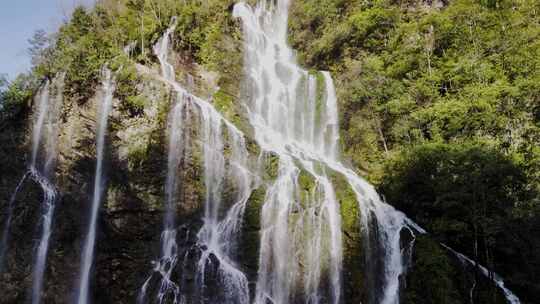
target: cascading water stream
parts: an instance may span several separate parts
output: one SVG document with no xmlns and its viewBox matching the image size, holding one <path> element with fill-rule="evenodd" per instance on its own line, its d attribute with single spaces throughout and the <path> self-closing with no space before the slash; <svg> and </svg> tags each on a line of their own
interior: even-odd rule
<svg viewBox="0 0 540 304">
<path fill-rule="evenodd" d="M 223 118 L 211 107 L 200 108 L 204 165 L 204 170 L 206 191 L 205 206 L 205 214 L 203 220 L 203 225 L 198 234 L 198 247 L 202 250 L 198 265 L 197 277 L 201 287 L 205 289 L 205 278 L 207 266 L 217 267 L 215 273 L 220 281 L 223 291 L 223 297 L 220 303 L 232 303 L 245 304 L 249 303 L 249 292 L 247 278 L 234 264 L 231 258 L 247 202 L 251 192 L 251 174 L 248 168 L 248 155 L 243 135 L 229 124 L 224 124 Z M 222 195 L 225 179 L 228 175 L 238 189 L 234 203 L 221 221 L 219 215 L 223 201 Z M 222 126 L 226 126 L 231 152 L 229 163 L 229 170 L 232 174 L 227 175 L 226 168 L 225 150 L 222 131 Z M 211 256 L 218 261 L 218 265 L 212 265 Z"/>
<path fill-rule="evenodd" d="M 249 119 L 255 130 L 255 139 L 263 149 L 279 156 L 278 177 L 268 190 L 261 214 L 261 245 L 258 278 L 255 303 L 287 303 L 295 301 L 296 293 L 304 294 L 304 303 L 339 303 L 341 299 L 342 242 L 341 235 L 341 219 L 333 185 L 318 158 L 333 160 L 337 153 L 337 116 L 335 92 L 328 73 L 321 74 L 324 80 L 324 101 L 319 98 L 317 78 L 299 67 L 295 62 L 293 53 L 286 43 L 288 1 L 271 2 L 262 1 L 253 9 L 243 2 L 234 7 L 234 16 L 242 18 L 245 35 L 245 61 L 248 85 L 252 90 L 246 95 L 253 96 L 247 106 Z M 299 186 L 299 175 L 306 171 L 314 181 L 314 187 L 299 200 L 305 190 Z M 323 286 L 329 286 L 329 291 L 325 294 Z"/>
<path fill-rule="evenodd" d="M 168 60 L 169 50 L 169 46 L 172 34 L 176 28 L 177 22 L 176 17 L 172 17 L 171 24 L 164 34 L 153 47 L 154 53 L 158 58 L 159 62 L 160 62 L 161 74 L 164 78 L 170 81 L 175 81 L 175 71 L 173 66 Z"/>
<path fill-rule="evenodd" d="M 43 198 L 41 206 L 42 212 L 39 223 L 41 224 L 41 232 L 38 244 L 36 250 L 32 278 L 31 300 L 33 304 L 37 304 L 41 302 L 41 293 L 43 286 L 44 275 L 51 233 L 57 193 L 56 189 L 53 183 L 54 175 L 53 171 L 55 166 L 57 154 L 57 139 L 59 131 L 59 117 L 63 101 L 63 94 L 64 74 L 60 74 L 51 81 L 47 81 L 38 94 L 37 107 L 37 116 L 34 122 L 33 128 L 31 158 L 27 175 L 40 185 L 43 193 Z M 22 180 L 16 191 L 16 193 L 22 184 Z"/>
<path fill-rule="evenodd" d="M 170 114 L 168 132 L 169 136 L 168 159 L 168 165 L 165 190 L 166 199 L 165 204 L 164 227 L 161 237 L 161 255 L 159 260 L 155 262 L 153 272 L 143 285 L 138 297 L 138 303 L 145 303 L 147 295 L 147 291 L 154 273 L 160 274 L 160 282 L 157 297 L 158 303 L 162 303 L 170 293 L 173 298 L 173 303 L 178 303 L 180 292 L 179 286 L 171 280 L 172 273 L 178 261 L 178 246 L 176 240 L 175 205 L 177 197 L 178 177 L 176 173 L 181 159 L 183 155 L 186 151 L 183 145 L 183 132 L 184 122 L 187 118 L 185 109 L 187 96 L 180 93 L 177 96 L 177 103 Z"/>
<path fill-rule="evenodd" d="M 51 231 L 57 193 L 56 188 L 50 183 L 48 179 L 43 176 L 36 170 L 32 167 L 31 172 L 32 178 L 40 185 L 43 191 L 43 204 L 42 202 L 43 213 L 41 219 L 42 225 L 41 236 L 36 253 L 36 259 L 33 271 L 32 303 L 36 304 L 41 302 L 41 293 L 48 250 L 49 246 L 49 242 L 52 231 Z"/>
<path fill-rule="evenodd" d="M 173 303 L 178 303 L 180 290 L 179 286 L 171 280 L 172 273 L 178 261 L 178 247 L 176 239 L 177 232 L 176 228 L 175 209 L 174 207 L 177 199 L 178 178 L 177 171 L 180 162 L 186 150 L 183 144 L 183 131 L 184 123 L 189 113 L 184 110 L 190 96 L 181 92 L 177 92 L 176 99 L 176 103 L 173 108 L 169 117 L 168 135 L 169 139 L 167 173 L 165 191 L 165 204 L 164 227 L 161 237 L 161 255 L 159 260 L 155 262 L 153 272 L 144 283 L 138 297 L 138 303 L 145 303 L 149 286 L 154 273 L 160 274 L 160 282 L 157 297 L 158 303 L 162 303 L 167 297 L 172 292 Z M 176 21 L 173 17 L 172 24 L 166 31 L 153 48 L 154 52 L 160 63 L 162 76 L 168 81 L 175 82 L 175 74 L 173 66 L 168 61 L 169 43 L 173 32 L 176 26 Z"/>
<path fill-rule="evenodd" d="M 197 235 L 197 250 L 201 250 L 197 268 L 196 278 L 204 294 L 206 270 L 208 266 L 217 267 L 214 273 L 220 279 L 223 298 L 221 303 L 249 303 L 249 295 L 247 278 L 234 264 L 230 257 L 236 236 L 240 228 L 245 206 L 252 189 L 251 173 L 248 168 L 248 156 L 243 134 L 220 114 L 207 102 L 190 94 L 176 81 L 174 68 L 168 61 L 169 43 L 177 21 L 173 19 L 172 24 L 155 46 L 154 51 L 160 62 L 163 81 L 170 85 L 177 95 L 177 101 L 173 108 L 169 121 L 169 161 L 166 188 L 166 200 L 165 225 L 161 240 L 162 244 L 162 252 L 160 260 L 156 262 L 153 273 L 144 283 L 138 298 L 139 303 L 145 303 L 153 275 L 159 273 L 160 281 L 157 297 L 158 303 L 162 303 L 171 293 L 173 303 L 186 302 L 185 296 L 180 294 L 180 286 L 170 279 L 178 259 L 178 246 L 176 240 L 176 228 L 174 216 L 175 193 L 178 186 L 177 171 L 180 159 L 190 157 L 189 132 L 183 127 L 200 120 L 200 126 L 206 193 L 204 208 L 203 226 Z M 226 164 L 229 164 L 229 175 L 237 188 L 236 200 L 223 219 L 219 219 L 222 200 L 221 196 L 227 175 Z M 223 126 L 227 132 L 231 151 L 231 158 L 228 163 L 224 156 L 225 144 L 223 140 Z M 218 261 L 218 265 L 213 265 L 212 257 Z"/>
<path fill-rule="evenodd" d="M 56 148 L 58 133 L 58 120 L 63 100 L 63 91 L 64 75 L 62 74 L 53 80 L 53 87 L 56 91 L 52 98 L 52 102 L 50 102 L 50 93 L 45 93 L 41 100 L 38 111 L 38 118 L 34 126 L 32 156 L 32 162 L 30 166 L 30 173 L 34 180 L 41 186 L 43 193 L 41 224 L 42 224 L 40 241 L 37 248 L 33 272 L 32 303 L 36 304 L 40 303 L 46 262 L 50 239 L 57 192 L 55 187 L 51 181 L 53 173 L 51 172 L 54 167 L 57 153 Z M 37 162 L 38 153 L 41 147 L 44 151 L 43 163 L 40 167 Z M 46 86 L 47 91 L 50 89 Z"/>
<path fill-rule="evenodd" d="M 92 202 L 90 213 L 90 219 L 81 258 L 81 265 L 78 294 L 77 303 L 82 304 L 88 303 L 90 274 L 93 263 L 95 244 L 96 240 L 97 220 L 103 194 L 104 185 L 103 184 L 103 160 L 105 144 L 105 137 L 107 129 L 109 113 L 112 106 L 113 94 L 115 87 L 112 73 L 109 69 L 104 68 L 102 73 L 104 79 L 102 83 L 102 102 L 100 105 L 96 137 L 96 168 L 94 182 L 94 186 Z"/>
<path fill-rule="evenodd" d="M 36 249 L 32 278 L 31 300 L 33 304 L 41 303 L 41 295 L 50 237 L 57 193 L 56 189 L 52 181 L 54 177 L 53 171 L 57 155 L 56 148 L 58 133 L 58 122 L 60 111 L 63 101 L 63 91 L 64 75 L 60 74 L 51 81 L 47 81 L 41 88 L 36 96 L 36 111 L 37 115 L 34 120 L 32 138 L 32 146 L 28 171 L 22 177 L 10 199 L 8 206 L 8 215 L 2 231 L 2 241 L 0 249 L 0 272 L 1 272 L 8 245 L 9 233 L 16 196 L 26 180 L 29 177 L 39 184 L 43 192 L 42 211 L 39 222 L 41 234 Z"/>
</svg>

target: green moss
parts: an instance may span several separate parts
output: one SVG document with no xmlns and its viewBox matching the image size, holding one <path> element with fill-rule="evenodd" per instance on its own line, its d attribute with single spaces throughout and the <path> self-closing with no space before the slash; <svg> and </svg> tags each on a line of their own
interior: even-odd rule
<svg viewBox="0 0 540 304">
<path fill-rule="evenodd" d="M 260 234 L 260 226 L 261 210 L 264 202 L 266 190 L 263 187 L 256 189 L 252 192 L 247 204 L 246 211 L 245 211 L 241 237 L 242 237 L 242 249 L 239 253 L 242 258 L 240 259 L 247 269 L 247 273 L 250 280 L 256 280 L 258 265 Z"/>
<path fill-rule="evenodd" d="M 300 197 L 301 203 L 303 207 L 309 207 L 308 205 L 312 200 L 317 190 L 317 184 L 314 177 L 308 172 L 304 170 L 301 170 L 298 176 L 298 183 L 300 190 Z"/>
<path fill-rule="evenodd" d="M 307 94 L 311 89 L 309 86 L 313 84 L 310 80 L 314 79 L 315 91 L 315 124 L 319 125 L 324 104 L 326 100 L 325 91 L 325 86 L 324 77 L 321 72 L 314 70 L 309 70 L 307 75 L 301 75 L 298 84 L 296 88 L 296 92 L 297 96 L 301 99 L 307 99 L 311 97 Z"/>
<path fill-rule="evenodd" d="M 265 173 L 264 179 L 267 181 L 271 181 L 276 179 L 278 175 L 279 167 L 279 163 L 280 161 L 278 156 L 274 154 L 265 153 L 264 168 L 264 175 Z"/>
<path fill-rule="evenodd" d="M 147 101 L 140 94 L 138 89 L 141 82 L 142 84 L 142 78 L 137 71 L 133 62 L 124 55 L 117 57 L 109 63 L 109 68 L 114 71 L 116 85 L 114 93 L 116 98 L 120 99 L 122 108 L 129 112 L 131 116 L 141 115 Z"/>
<path fill-rule="evenodd" d="M 247 137 L 249 138 L 245 138 L 246 142 L 246 148 L 250 155 L 260 155 L 261 153 L 261 149 L 257 142 L 251 138 Z"/>
<path fill-rule="evenodd" d="M 127 96 L 124 100 L 124 105 L 128 108 L 130 112 L 138 113 L 142 112 L 145 106 L 147 101 L 145 97 L 138 95 L 136 96 Z"/>
<path fill-rule="evenodd" d="M 227 113 L 233 108 L 234 100 L 232 96 L 227 94 L 224 91 L 220 90 L 213 95 L 213 102 L 216 109 L 223 113 Z"/>
<path fill-rule="evenodd" d="M 342 226 L 344 230 L 348 233 L 355 239 L 359 239 L 360 235 L 359 233 L 360 227 L 360 211 L 356 195 L 350 186 L 344 178 L 340 176 L 335 176 L 334 180 L 336 187 L 336 197 L 340 204 L 340 208 L 342 219 Z"/>
<path fill-rule="evenodd" d="M 173 95 L 169 87 L 164 84 L 158 84 L 161 86 L 157 89 L 159 96 L 156 100 L 164 100 L 167 102 L 160 102 L 158 106 L 158 116 L 157 114 L 158 123 L 162 128 L 166 128 L 168 119 L 169 113 L 173 105 L 174 99 Z M 149 97 L 151 96 L 146 96 Z"/>
<path fill-rule="evenodd" d="M 315 109 L 315 121 L 316 125 L 320 125 L 321 117 L 326 100 L 326 87 L 323 74 L 318 71 L 314 71 L 310 73 L 314 73 L 316 88 L 316 93 L 315 100 L 316 104 Z"/>
<path fill-rule="evenodd" d="M 236 110 L 237 106 L 235 103 L 235 97 L 225 92 L 224 90 L 220 89 L 212 96 L 213 104 L 216 109 L 223 114 L 226 118 L 232 122 L 237 126 L 241 124 L 241 118 Z"/>
</svg>

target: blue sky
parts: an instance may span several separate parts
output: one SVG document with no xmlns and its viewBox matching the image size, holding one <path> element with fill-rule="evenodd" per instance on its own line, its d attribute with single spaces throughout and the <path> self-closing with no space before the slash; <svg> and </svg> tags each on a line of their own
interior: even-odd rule
<svg viewBox="0 0 540 304">
<path fill-rule="evenodd" d="M 74 7 L 79 4 L 84 4 L 89 5 L 96 0 L 0 0 L 0 74 L 8 74 L 10 78 L 14 78 L 18 73 L 28 70 L 30 66 L 30 59 L 27 53 L 28 44 L 28 40 L 36 30 L 43 29 L 49 32 L 56 31 L 59 25 L 68 18 Z"/>
</svg>

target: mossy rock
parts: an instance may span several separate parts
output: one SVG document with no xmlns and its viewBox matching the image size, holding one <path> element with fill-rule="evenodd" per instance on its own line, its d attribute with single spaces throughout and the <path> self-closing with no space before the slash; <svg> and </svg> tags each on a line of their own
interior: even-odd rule
<svg viewBox="0 0 540 304">
<path fill-rule="evenodd" d="M 362 243 L 361 224 L 360 220 L 361 212 L 357 200 L 356 195 L 344 176 L 336 172 L 332 172 L 330 177 L 335 188 L 336 199 L 339 203 L 341 216 L 342 226 L 343 254 L 343 268 L 344 290 L 346 298 L 361 299 L 364 293 L 364 282 L 365 278 L 364 271 L 362 247 Z"/>
<path fill-rule="evenodd" d="M 260 187 L 252 192 L 247 204 L 242 228 L 241 239 L 239 248 L 242 248 L 239 253 L 239 260 L 241 261 L 250 282 L 256 281 L 258 268 L 259 251 L 260 243 L 260 228 L 261 210 L 264 203 L 266 190 L 264 187 Z"/>
</svg>

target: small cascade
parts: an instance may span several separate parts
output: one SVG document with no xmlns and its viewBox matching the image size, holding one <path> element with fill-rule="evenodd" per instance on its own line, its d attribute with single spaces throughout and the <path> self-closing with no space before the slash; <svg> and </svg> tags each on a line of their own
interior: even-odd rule
<svg viewBox="0 0 540 304">
<path fill-rule="evenodd" d="M 414 239 L 414 234 L 413 230 L 417 230 L 415 225 L 411 230 L 411 221 L 402 213 L 396 210 L 391 206 L 381 201 L 373 186 L 368 183 L 351 170 L 338 163 L 333 163 L 332 168 L 346 176 L 348 181 L 356 196 L 361 210 L 364 233 L 367 236 L 364 245 L 367 250 L 375 250 L 376 246 L 382 248 L 382 252 L 376 252 L 382 255 L 382 269 L 375 269 L 382 272 L 383 284 L 379 293 L 375 294 L 375 302 L 383 304 L 399 304 L 400 276 L 404 274 L 406 270 L 407 260 L 402 251 L 400 237 L 402 229 L 406 229 L 410 231 Z M 373 222 L 376 226 L 375 229 L 369 229 Z M 373 244 L 371 240 L 375 240 L 378 243 Z"/>
<path fill-rule="evenodd" d="M 158 303 L 162 303 L 171 294 L 174 303 L 178 303 L 180 294 L 180 288 L 171 278 L 173 272 L 178 261 L 178 247 L 176 239 L 177 235 L 175 213 L 175 206 L 177 199 L 178 180 L 177 171 L 181 160 L 185 154 L 189 153 L 183 142 L 185 121 L 189 120 L 188 113 L 185 109 L 189 96 L 179 93 L 177 95 L 177 102 L 174 106 L 169 117 L 168 135 L 169 139 L 167 175 L 166 179 L 165 194 L 166 198 L 165 203 L 164 228 L 161 237 L 161 255 L 158 261 L 154 262 L 154 267 L 153 272 L 144 283 L 138 297 L 138 303 L 145 303 L 147 296 L 148 289 L 154 274 L 158 274 L 160 280 L 157 297 Z"/>
<path fill-rule="evenodd" d="M 212 271 L 218 279 L 222 287 L 221 303 L 228 303 L 249 304 L 249 293 L 247 277 L 234 264 L 231 258 L 234 251 L 245 209 L 252 188 L 251 174 L 248 168 L 248 155 L 243 136 L 238 130 L 230 125 L 224 124 L 223 119 L 212 107 L 200 108 L 203 151 L 204 157 L 204 169 L 206 192 L 203 225 L 197 235 L 198 239 L 197 245 L 202 251 L 198 264 L 197 278 L 201 287 L 206 289 L 205 277 L 209 267 L 217 267 Z M 222 208 L 224 187 L 227 177 L 237 187 L 235 201 L 222 220 L 219 215 Z M 222 127 L 226 127 L 231 150 L 231 154 L 227 173 Z M 212 258 L 218 262 L 215 266 Z"/>
<path fill-rule="evenodd" d="M 143 285 L 138 298 L 138 303 L 145 303 L 149 296 L 148 292 L 154 276 L 158 273 L 159 279 L 157 298 L 159 304 L 169 299 L 174 303 L 185 303 L 189 302 L 181 292 L 182 288 L 172 280 L 171 276 L 178 261 L 177 227 L 175 220 L 176 193 L 178 186 L 177 170 L 181 159 L 185 159 L 190 157 L 192 143 L 188 131 L 183 127 L 199 122 L 198 130 L 201 134 L 201 141 L 203 157 L 205 193 L 203 225 L 197 235 L 197 243 L 192 250 L 199 251 L 196 279 L 202 294 L 204 294 L 206 277 L 209 272 L 221 283 L 220 303 L 249 303 L 249 292 L 247 278 L 237 267 L 231 258 L 247 202 L 252 190 L 252 175 L 249 170 L 248 154 L 243 135 L 234 125 L 229 122 L 209 103 L 189 93 L 176 81 L 174 68 L 168 61 L 169 43 L 177 21 L 173 18 L 171 25 L 153 48 L 161 64 L 162 80 L 171 86 L 177 97 L 169 118 L 169 144 L 168 169 L 166 187 L 166 209 L 164 221 L 164 230 L 161 237 L 162 251 L 160 259 L 156 261 L 153 272 Z M 229 177 L 235 187 L 235 202 L 226 213 L 224 217 L 220 218 L 223 200 L 222 193 Z M 227 160 L 225 154 L 226 144 L 224 140 L 225 132 L 227 136 L 231 156 Z"/>
<path fill-rule="evenodd" d="M 160 63 L 161 71 L 161 75 L 166 79 L 170 81 L 175 81 L 175 71 L 173 66 L 168 60 L 169 50 L 169 46 L 172 35 L 176 27 L 177 22 L 174 16 L 171 21 L 171 24 L 164 34 L 153 47 L 154 53 L 157 56 Z"/>
<path fill-rule="evenodd" d="M 90 215 L 90 219 L 81 258 L 81 265 L 77 304 L 84 304 L 88 303 L 90 274 L 93 263 L 95 244 L 96 240 L 97 220 L 104 189 L 102 168 L 103 170 L 103 160 L 105 144 L 105 137 L 107 130 L 109 113 L 112 106 L 113 95 L 115 87 L 112 73 L 109 69 L 104 68 L 102 74 L 103 74 L 102 91 L 102 102 L 100 105 L 98 122 L 96 136 L 96 168 L 94 182 L 94 187 Z"/>
<path fill-rule="evenodd" d="M 53 218 L 57 193 L 56 189 L 52 183 L 32 167 L 31 172 L 32 178 L 40 185 L 43 191 L 43 200 L 42 204 L 43 212 L 41 219 L 42 225 L 40 241 L 37 248 L 33 275 L 32 298 L 32 303 L 36 304 L 41 302 L 41 292 L 43 284 L 44 274 L 51 233 L 52 222 Z"/>
<path fill-rule="evenodd" d="M 234 15 L 243 21 L 245 37 L 245 58 L 247 81 L 252 90 L 246 95 L 254 97 L 247 104 L 249 119 L 255 130 L 255 139 L 263 149 L 279 156 L 278 177 L 268 189 L 261 215 L 261 244 L 257 286 L 255 303 L 291 303 L 299 300 L 308 303 L 339 303 L 342 299 L 341 285 L 342 253 L 341 218 L 334 188 L 326 171 L 326 162 L 335 161 L 338 143 L 336 97 L 334 87 L 328 73 L 314 75 L 297 66 L 292 51 L 286 44 L 288 1 L 269 2 L 262 1 L 253 9 L 243 2 L 234 7 Z M 315 182 L 311 189 L 303 188 L 301 175 L 306 175 Z"/>
<path fill-rule="evenodd" d="M 161 255 L 158 261 L 154 261 L 154 267 L 153 272 L 144 283 L 138 295 L 138 303 L 145 303 L 147 297 L 148 289 L 155 274 L 159 274 L 160 281 L 157 295 L 158 303 L 163 303 L 171 293 L 173 303 L 178 303 L 179 299 L 180 291 L 178 284 L 172 281 L 171 277 L 178 261 L 178 246 L 176 238 L 177 234 L 175 214 L 175 206 L 177 198 L 178 180 L 177 171 L 181 160 L 188 151 L 185 147 L 183 142 L 185 121 L 188 119 L 189 112 L 185 110 L 189 97 L 188 92 L 177 92 L 176 97 L 176 103 L 173 107 L 169 116 L 168 133 L 169 146 L 168 147 L 168 161 L 165 191 L 165 204 L 164 227 L 161 236 Z M 153 49 L 160 63 L 161 71 L 162 76 L 168 81 L 175 82 L 175 74 L 174 67 L 168 62 L 169 44 L 172 33 L 176 26 L 176 19 L 173 18 L 170 26 L 156 44 Z"/>
<path fill-rule="evenodd" d="M 462 264 L 466 265 L 470 265 L 479 269 L 482 275 L 488 279 L 493 281 L 498 288 L 500 288 L 509 304 L 519 304 L 521 303 L 518 297 L 508 289 L 504 286 L 504 281 L 498 274 L 491 272 L 485 267 L 477 263 L 473 260 L 466 256 L 454 250 L 445 244 L 440 244 L 442 246 L 458 258 Z"/>
</svg>

